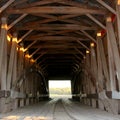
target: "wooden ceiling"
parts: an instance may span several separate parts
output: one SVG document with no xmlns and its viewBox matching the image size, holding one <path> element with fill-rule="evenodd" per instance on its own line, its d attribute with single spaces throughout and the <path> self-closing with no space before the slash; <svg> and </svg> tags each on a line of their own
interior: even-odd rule
<svg viewBox="0 0 120 120">
<path fill-rule="evenodd" d="M 86 50 L 89 50 L 90 43 L 93 42 L 95 43 L 96 32 L 100 30 L 105 29 L 105 25 L 106 17 L 109 14 L 114 13 L 115 5 L 115 0 L 1 0 L 0 3 L 1 11 L 2 15 L 8 15 L 8 29 L 11 34 L 16 31 L 18 32 L 19 44 L 23 42 L 24 46 L 29 52 L 41 67 L 45 73 L 46 73 L 50 76 L 57 74 L 60 75 L 69 75 L 75 72 L 80 68 L 80 64 L 86 53 Z"/>
</svg>

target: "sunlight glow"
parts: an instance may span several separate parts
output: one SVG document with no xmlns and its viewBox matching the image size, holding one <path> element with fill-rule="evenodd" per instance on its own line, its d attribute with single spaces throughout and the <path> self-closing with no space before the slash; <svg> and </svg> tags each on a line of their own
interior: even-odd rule
<svg viewBox="0 0 120 120">
<path fill-rule="evenodd" d="M 57 97 L 58 98 L 71 98 L 71 81 L 69 80 L 49 80 L 49 87 L 50 97 L 53 98 Z"/>
<path fill-rule="evenodd" d="M 50 80 L 49 83 L 49 87 L 52 88 L 61 88 L 70 87 L 71 85 L 70 80 L 56 80 L 58 81 L 54 80 Z"/>
</svg>

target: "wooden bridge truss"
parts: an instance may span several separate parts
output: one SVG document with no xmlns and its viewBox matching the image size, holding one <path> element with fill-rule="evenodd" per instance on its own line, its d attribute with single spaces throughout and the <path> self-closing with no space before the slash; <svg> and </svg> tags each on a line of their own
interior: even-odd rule
<svg viewBox="0 0 120 120">
<path fill-rule="evenodd" d="M 62 76 L 66 75 L 67 77 L 72 78 L 72 93 L 79 95 L 74 98 L 81 99 L 84 103 L 92 106 L 107 110 L 107 111 L 115 113 L 119 113 L 120 109 L 119 105 L 120 93 L 120 24 L 120 0 L 1 0 L 0 3 L 1 26 L 0 35 L 0 106 L 1 112 L 9 111 L 16 108 L 38 101 L 38 95 L 43 94 L 48 97 L 48 79 L 54 76 Z"/>
</svg>

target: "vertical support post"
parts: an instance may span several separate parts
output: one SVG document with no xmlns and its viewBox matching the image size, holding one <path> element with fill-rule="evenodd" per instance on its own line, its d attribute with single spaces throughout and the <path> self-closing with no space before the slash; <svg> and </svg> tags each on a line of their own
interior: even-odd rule
<svg viewBox="0 0 120 120">
<path fill-rule="evenodd" d="M 101 37 L 99 36 L 97 37 L 98 44 L 97 44 L 99 48 L 98 48 L 99 54 L 100 54 L 100 60 L 101 60 L 102 69 L 104 74 L 104 78 L 101 79 L 102 80 L 103 79 L 103 81 L 106 81 L 104 83 L 106 87 L 106 89 L 107 91 L 111 91 L 110 80 L 109 80 L 109 73 L 108 73 L 107 61 L 106 61 L 105 51 L 104 51 L 104 46 L 103 46 L 103 43 Z M 102 72 L 102 71 L 101 72 Z M 104 79 L 105 78 L 105 79 Z"/>
<path fill-rule="evenodd" d="M 102 68 L 103 70 L 102 66 L 102 62 L 100 53 L 100 49 L 99 40 L 97 38 L 97 58 L 98 72 L 98 86 L 99 86 L 98 90 L 99 92 L 103 91 L 104 86 L 102 85 L 104 84 L 103 81 L 103 73 Z"/>
<path fill-rule="evenodd" d="M 95 47 L 96 46 L 92 45 L 93 44 L 95 43 L 91 43 L 91 68 L 91 72 L 93 75 L 95 79 L 94 84 L 95 82 L 95 85 L 92 91 L 92 93 L 96 93 L 97 87 L 97 65 L 96 58 Z"/>
<path fill-rule="evenodd" d="M 8 66 L 7 82 L 7 90 L 9 90 L 10 91 L 12 87 L 12 85 L 14 85 L 15 80 L 16 82 L 17 72 L 17 68 L 16 70 L 17 64 L 17 33 L 14 33 L 13 35 L 11 48 L 9 61 Z M 13 101 L 17 102 L 15 101 L 17 100 L 13 100 L 11 103 L 11 100 L 8 101 L 8 102 L 10 109 L 14 109 L 18 106 L 14 106 L 16 105 L 13 103 Z M 13 108 L 10 107 L 13 106 Z M 12 104 L 14 105 L 11 105 Z"/>
<path fill-rule="evenodd" d="M 118 2 L 116 5 L 116 9 L 117 21 L 117 25 L 118 33 L 119 45 L 119 50 L 120 48 L 120 13 L 119 15 L 120 11 L 120 4 Z"/>
<path fill-rule="evenodd" d="M 86 53 L 85 63 L 86 65 L 86 69 L 90 69 L 90 53 Z M 91 80 L 90 81 L 89 76 L 87 72 L 86 73 L 86 78 L 85 79 L 87 80 L 88 88 L 87 86 L 88 92 L 87 94 L 90 94 L 91 92 L 91 87 L 90 86 L 91 82 L 90 84 Z"/>
<path fill-rule="evenodd" d="M 24 48 L 22 43 L 21 42 L 21 46 L 19 50 L 19 54 L 18 67 L 18 76 L 20 76 L 23 70 L 24 57 Z"/>
<path fill-rule="evenodd" d="M 94 84 L 96 85 L 93 86 L 92 93 L 94 93 L 98 92 L 98 88 L 97 77 L 97 63 L 96 58 L 95 47 L 94 43 L 91 43 L 90 47 L 91 45 L 91 72 L 93 75 L 95 79 Z M 97 105 L 96 104 L 96 100 L 94 99 L 92 99 L 92 107 L 96 107 Z"/>
<path fill-rule="evenodd" d="M 107 20 L 106 25 L 107 29 L 107 33 L 109 37 L 107 38 L 109 38 L 113 53 L 114 61 L 115 62 L 116 74 L 118 80 L 119 92 L 120 90 L 120 58 L 119 49 L 118 48 L 116 39 L 114 29 L 111 21 L 112 21 L 110 17 L 108 17 Z"/>
<path fill-rule="evenodd" d="M 11 87 L 13 80 L 12 82 L 13 73 L 15 76 L 14 77 L 16 76 L 14 72 L 16 72 L 16 69 L 14 71 L 14 66 L 17 67 L 15 65 L 16 61 L 16 57 L 17 45 L 17 34 L 15 33 L 14 32 L 12 40 L 12 44 L 11 49 L 9 62 L 8 67 L 7 81 L 7 90 L 10 90 L 11 88 Z M 15 79 L 16 79 L 17 78 L 15 78 Z M 15 81 L 15 80 L 14 79 L 14 81 Z"/>
<path fill-rule="evenodd" d="M 7 76 L 7 18 L 6 17 L 2 17 L 1 22 L 2 22 L 1 26 L 1 30 L 0 45 L 0 74 L 1 86 L 1 90 L 7 90 L 6 82 L 7 78 L 6 80 Z M 4 98 L 0 98 L 0 112 L 4 112 L 8 111 L 6 104 L 6 98 L 2 97 Z"/>
<path fill-rule="evenodd" d="M 6 71 L 7 64 L 6 60 L 7 62 L 7 18 L 6 17 L 2 17 L 1 21 L 2 21 L 1 29 L 0 44 L 0 67 L 1 81 L 1 90 L 6 90 L 7 89 L 6 86 L 6 73 L 7 69 Z M 4 75 L 3 73 L 4 71 Z"/>
<path fill-rule="evenodd" d="M 116 75 L 115 70 L 114 66 L 115 66 L 113 54 L 112 48 L 109 37 L 108 32 L 107 34 L 107 39 L 108 53 L 108 63 L 109 69 L 109 73 L 110 77 L 109 75 L 110 79 L 110 83 L 111 89 L 112 91 L 116 90 L 115 83 L 115 73 Z"/>
<path fill-rule="evenodd" d="M 13 86 L 17 79 L 17 33 L 14 33 L 13 36 L 12 42 L 16 42 L 14 43 L 15 45 L 15 50 L 14 48 L 15 52 L 14 50 L 14 57 L 13 67 L 13 71 L 12 75 L 13 73 L 12 78 L 12 84 L 11 85 Z M 18 99 L 14 99 L 12 103 L 13 105 L 12 104 L 13 108 L 13 109 L 17 109 L 18 107 Z"/>
<path fill-rule="evenodd" d="M 83 85 L 84 83 L 85 88 L 85 92 L 86 94 L 90 94 L 91 93 L 90 82 L 91 82 L 89 78 L 89 75 L 87 71 L 85 71 L 85 73 L 83 74 L 85 74 L 83 79 L 82 80 Z M 84 65 L 85 69 L 90 69 L 90 53 L 88 50 L 86 53 L 86 57 L 84 57 L 84 64 L 85 66 Z M 89 99 L 88 98 L 84 98 L 84 104 L 89 104 Z"/>
<path fill-rule="evenodd" d="M 24 69 L 26 69 L 30 67 L 30 60 L 31 56 L 29 55 L 28 50 L 25 54 L 24 61 Z M 28 95 L 29 95 L 30 91 L 29 87 L 30 85 L 29 79 L 31 79 L 30 75 L 28 78 L 27 76 L 27 79 L 25 81 L 25 93 Z M 24 101 L 26 101 L 26 105 L 29 105 L 29 98 L 27 95 L 27 99 Z"/>
<path fill-rule="evenodd" d="M 21 46 L 19 50 L 19 54 L 18 67 L 18 76 L 21 76 L 22 72 L 23 74 L 24 64 L 24 50 L 23 45 L 21 42 Z M 25 84 L 24 86 L 24 82 L 23 78 L 22 78 L 20 86 L 20 92 L 23 93 L 25 92 L 24 88 Z M 21 107 L 25 106 L 24 105 L 24 100 L 22 97 L 20 100 L 19 98 L 20 106 Z"/>
</svg>

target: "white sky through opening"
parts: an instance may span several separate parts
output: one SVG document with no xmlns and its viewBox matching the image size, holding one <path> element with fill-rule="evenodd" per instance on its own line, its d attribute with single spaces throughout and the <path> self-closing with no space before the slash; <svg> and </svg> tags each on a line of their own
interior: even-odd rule
<svg viewBox="0 0 120 120">
<path fill-rule="evenodd" d="M 71 81 L 69 80 L 49 80 L 49 88 L 63 88 L 70 87 L 71 89 Z"/>
<path fill-rule="evenodd" d="M 49 88 L 50 96 L 51 98 L 60 97 L 64 97 L 71 98 L 71 80 L 49 80 Z M 64 92 L 61 93 L 57 92 L 60 90 Z M 68 92 L 69 90 L 69 94 Z M 58 89 L 55 89 L 56 88 Z"/>
</svg>

